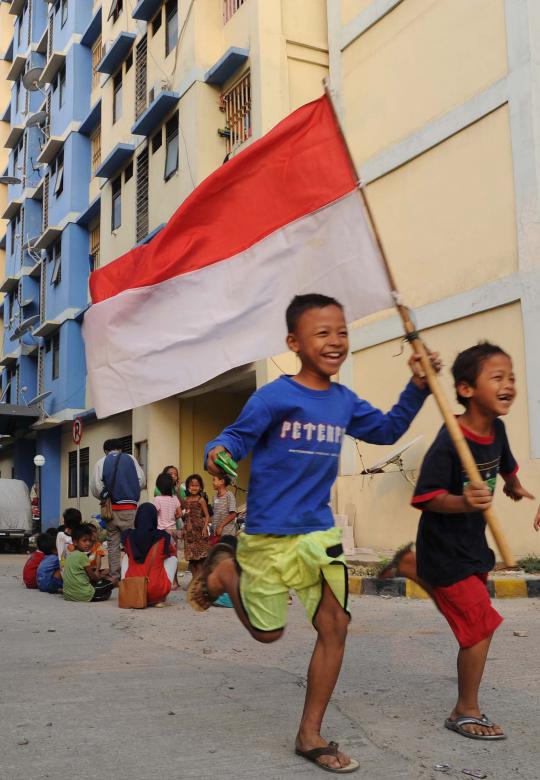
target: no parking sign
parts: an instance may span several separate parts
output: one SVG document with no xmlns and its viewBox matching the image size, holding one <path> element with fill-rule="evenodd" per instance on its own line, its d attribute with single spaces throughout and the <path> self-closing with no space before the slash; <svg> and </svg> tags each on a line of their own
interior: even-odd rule
<svg viewBox="0 0 540 780">
<path fill-rule="evenodd" d="M 80 445 L 82 438 L 83 428 L 83 424 L 81 418 L 77 418 L 73 421 L 72 430 L 72 434 L 73 440 L 76 445 Z"/>
</svg>

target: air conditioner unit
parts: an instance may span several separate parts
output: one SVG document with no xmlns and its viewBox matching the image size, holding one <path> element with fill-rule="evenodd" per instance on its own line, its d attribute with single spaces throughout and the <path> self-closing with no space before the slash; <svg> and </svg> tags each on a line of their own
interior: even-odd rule
<svg viewBox="0 0 540 780">
<path fill-rule="evenodd" d="M 167 89 L 167 82 L 163 80 L 157 80 L 150 89 L 148 93 L 148 103 L 149 105 L 154 102 L 154 101 L 159 95 L 159 94 Z"/>
</svg>

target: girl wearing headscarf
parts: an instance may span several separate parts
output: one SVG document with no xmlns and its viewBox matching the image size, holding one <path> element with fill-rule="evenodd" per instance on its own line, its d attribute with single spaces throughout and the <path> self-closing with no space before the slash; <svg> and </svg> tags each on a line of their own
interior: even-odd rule
<svg viewBox="0 0 540 780">
<path fill-rule="evenodd" d="M 122 561 L 121 579 L 142 576 L 148 577 L 147 596 L 149 606 L 163 606 L 175 580 L 178 563 L 176 550 L 169 533 L 157 528 L 157 509 L 152 503 L 142 503 L 137 510 L 133 529 L 129 529 L 123 533 L 123 543 L 126 554 Z"/>
</svg>

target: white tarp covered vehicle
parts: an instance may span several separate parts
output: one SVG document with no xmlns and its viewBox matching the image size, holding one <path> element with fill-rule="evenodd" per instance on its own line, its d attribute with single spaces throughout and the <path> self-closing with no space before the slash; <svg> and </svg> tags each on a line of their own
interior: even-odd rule
<svg viewBox="0 0 540 780">
<path fill-rule="evenodd" d="M 0 549 L 8 542 L 16 544 L 22 551 L 26 551 L 29 539 L 33 532 L 32 506 L 28 487 L 24 481 L 13 479 L 0 479 Z"/>
</svg>

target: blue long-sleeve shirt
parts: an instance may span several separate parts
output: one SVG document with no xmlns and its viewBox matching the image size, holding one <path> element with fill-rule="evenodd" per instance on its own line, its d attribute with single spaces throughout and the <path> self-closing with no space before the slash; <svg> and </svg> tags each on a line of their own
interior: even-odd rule
<svg viewBox="0 0 540 780">
<path fill-rule="evenodd" d="M 344 435 L 347 434 L 370 443 L 391 444 L 398 440 L 408 428 L 429 393 L 419 389 L 410 381 L 395 406 L 386 415 L 339 383 L 332 383 L 329 389 L 322 391 L 306 388 L 287 375 L 282 377 L 262 387 L 251 396 L 236 421 L 205 447 L 205 464 L 208 451 L 219 444 L 229 451 L 235 461 L 241 461 L 251 450 L 253 454 L 248 494 L 247 521 L 246 532 L 250 534 L 293 535 L 328 529 L 334 525 L 333 516 L 329 505 L 331 488 L 338 472 L 338 461 Z"/>
</svg>

